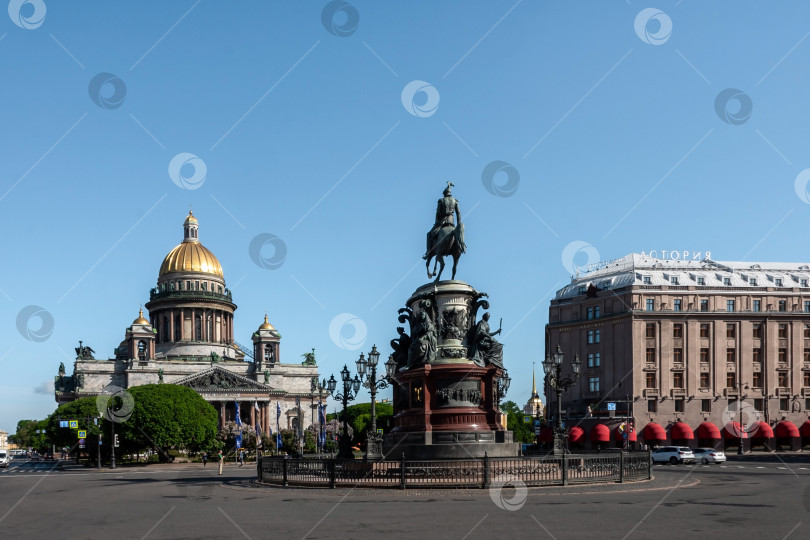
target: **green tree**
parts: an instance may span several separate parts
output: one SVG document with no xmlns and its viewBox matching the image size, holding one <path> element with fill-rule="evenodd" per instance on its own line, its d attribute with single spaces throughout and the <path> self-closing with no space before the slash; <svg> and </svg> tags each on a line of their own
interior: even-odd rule
<svg viewBox="0 0 810 540">
<path fill-rule="evenodd" d="M 95 397 L 87 397 L 61 405 L 48 417 L 46 429 L 50 442 L 58 448 L 66 447 L 71 448 L 78 443 L 78 430 L 83 430 L 87 432 L 87 446 L 90 456 L 97 458 L 100 450 L 98 443 L 98 436 L 101 431 L 103 436 L 110 433 L 109 422 L 102 422 L 97 406 Z M 59 427 L 60 421 L 70 421 L 73 420 L 78 421 L 78 428 L 65 428 Z M 103 440 L 109 445 L 108 438 Z"/>
<path fill-rule="evenodd" d="M 354 405 L 347 407 L 346 414 L 350 428 L 353 433 L 353 444 L 366 440 L 366 433 L 371 427 L 371 402 Z M 377 429 L 383 429 L 386 434 L 390 428 L 393 415 L 393 406 L 388 403 L 376 403 L 375 409 Z M 343 411 L 336 415 L 328 415 L 326 419 L 330 420 L 336 417 L 342 424 L 343 418 Z"/>
<path fill-rule="evenodd" d="M 22 447 L 27 448 L 29 447 L 36 451 L 44 450 L 48 448 L 49 442 L 47 435 L 44 431 L 47 427 L 47 420 L 20 420 L 17 425 L 16 434 L 9 436 L 9 441 Z"/>
<path fill-rule="evenodd" d="M 184 386 L 168 384 L 152 384 L 135 387 L 129 390 L 134 400 L 134 406 L 131 418 L 115 427 L 122 444 L 122 451 L 157 447 L 165 453 L 171 448 L 184 448 L 194 452 L 220 448 L 216 441 L 218 422 L 218 415 L 214 407 L 193 390 Z M 165 455 L 161 452 L 161 459 L 165 459 Z"/>
<path fill-rule="evenodd" d="M 523 422 L 524 413 L 517 404 L 512 401 L 506 401 L 501 404 L 501 410 L 507 414 L 507 429 L 513 432 L 515 441 L 523 443 L 532 443 L 536 441 L 536 437 L 533 430 L 533 424 Z"/>
</svg>

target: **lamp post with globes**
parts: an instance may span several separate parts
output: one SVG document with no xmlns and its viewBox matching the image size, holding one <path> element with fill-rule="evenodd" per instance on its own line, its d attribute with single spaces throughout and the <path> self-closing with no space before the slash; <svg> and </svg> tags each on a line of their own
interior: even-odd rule
<svg viewBox="0 0 810 540">
<path fill-rule="evenodd" d="M 351 438 L 348 434 L 348 423 L 347 412 L 348 402 L 355 400 L 358 392 L 360 388 L 361 382 L 357 374 L 352 380 L 349 370 L 345 364 L 343 370 L 340 372 L 343 389 L 342 393 L 334 393 L 337 386 L 337 382 L 332 374 L 327 384 L 330 395 L 335 399 L 342 401 L 343 407 L 343 434 L 340 438 L 339 447 L 337 458 L 342 459 L 354 459 L 354 455 L 351 450 Z"/>
<path fill-rule="evenodd" d="M 371 428 L 367 433 L 366 451 L 364 456 L 364 460 L 377 460 L 382 459 L 382 437 L 377 433 L 376 424 L 376 394 L 378 389 L 387 388 L 396 368 L 396 363 L 393 359 L 393 354 L 385 364 L 387 374 L 378 381 L 376 371 L 380 355 L 375 344 L 366 359 L 362 352 L 356 362 L 357 370 L 363 386 L 369 389 L 371 396 Z"/>
<path fill-rule="evenodd" d="M 543 361 L 543 365 L 547 383 L 549 387 L 555 391 L 557 404 L 556 424 L 554 428 L 554 455 L 561 455 L 566 453 L 566 430 L 562 423 L 562 414 L 561 395 L 568 391 L 575 383 L 578 379 L 581 362 L 577 353 L 571 365 L 573 376 L 562 378 L 562 366 L 564 358 L 564 354 L 558 344 L 555 353 L 549 356 Z"/>
</svg>

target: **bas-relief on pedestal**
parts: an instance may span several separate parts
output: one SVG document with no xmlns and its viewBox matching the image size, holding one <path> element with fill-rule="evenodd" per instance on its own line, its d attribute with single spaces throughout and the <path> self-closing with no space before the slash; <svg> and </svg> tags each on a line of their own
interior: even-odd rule
<svg viewBox="0 0 810 540">
<path fill-rule="evenodd" d="M 399 311 L 399 323 L 410 325 L 407 332 L 404 326 L 397 327 L 398 337 L 391 341 L 397 368 L 394 378 L 394 427 L 384 441 L 383 452 L 387 459 L 396 459 L 404 455 L 410 459 L 483 457 L 485 453 L 490 456 L 518 456 L 519 445 L 499 422 L 497 380 L 505 374 L 502 345 L 493 337 L 501 332 L 490 330 L 488 312 L 479 317 L 479 310 L 489 308 L 488 296 L 463 281 L 453 279 L 429 283 L 418 288 Z M 434 232 L 437 227 L 446 229 L 444 237 L 453 237 L 455 226 L 446 224 L 447 213 L 442 209 L 448 209 L 460 219 L 456 204 L 445 201 L 451 196 L 449 185 L 444 198 L 438 201 L 437 224 L 428 235 L 428 256 L 434 252 L 430 237 L 442 237 Z"/>
</svg>

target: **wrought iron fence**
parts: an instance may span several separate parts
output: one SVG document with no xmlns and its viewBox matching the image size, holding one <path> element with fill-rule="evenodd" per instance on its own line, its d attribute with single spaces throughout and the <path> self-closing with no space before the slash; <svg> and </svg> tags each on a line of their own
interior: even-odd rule
<svg viewBox="0 0 810 540">
<path fill-rule="evenodd" d="M 528 486 L 546 486 L 576 484 L 637 481 L 651 478 L 651 461 L 649 452 L 601 454 L 570 454 L 563 456 L 492 458 L 457 460 L 423 460 L 371 461 L 331 459 L 294 459 L 275 457 L 260 457 L 257 464 L 257 474 L 259 483 L 302 486 L 394 488 L 404 489 L 418 487 L 485 488 L 498 481 L 519 481 Z"/>
</svg>

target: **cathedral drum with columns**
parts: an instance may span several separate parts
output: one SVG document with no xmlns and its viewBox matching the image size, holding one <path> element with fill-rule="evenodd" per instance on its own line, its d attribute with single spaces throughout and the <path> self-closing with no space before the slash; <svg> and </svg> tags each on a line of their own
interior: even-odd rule
<svg viewBox="0 0 810 540">
<path fill-rule="evenodd" d="M 319 370 L 312 360 L 302 363 L 286 364 L 281 362 L 280 335 L 265 315 L 264 321 L 252 335 L 253 347 L 251 352 L 233 340 L 233 323 L 236 306 L 226 285 L 222 266 L 214 254 L 200 243 L 198 220 L 190 211 L 183 224 L 183 241 L 168 253 L 161 264 L 156 287 L 151 290 L 147 308 L 150 319 L 144 318 L 143 310 L 125 331 L 125 338 L 115 350 L 115 358 L 97 360 L 92 349 L 79 342 L 73 375 L 67 375 L 62 364 L 55 380 L 55 399 L 60 404 L 99 394 L 108 384 L 125 388 L 154 383 L 178 384 L 190 387 L 215 406 L 219 413 L 220 426 L 235 419 L 235 403 L 240 402 L 241 420 L 252 427 L 259 426 L 264 434 L 281 429 L 295 429 L 300 424 L 304 429 L 317 420 L 312 410 L 319 396 L 313 391 Z M 276 402 L 281 409 L 281 419 L 276 420 Z"/>
</svg>

